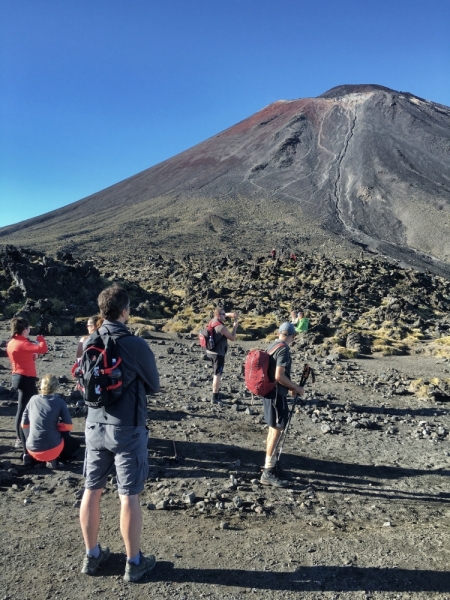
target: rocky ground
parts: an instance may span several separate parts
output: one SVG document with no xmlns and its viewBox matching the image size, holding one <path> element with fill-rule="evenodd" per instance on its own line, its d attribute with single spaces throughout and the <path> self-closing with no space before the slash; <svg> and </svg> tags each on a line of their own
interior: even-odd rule
<svg viewBox="0 0 450 600">
<path fill-rule="evenodd" d="M 350 598 L 450 598 L 449 554 L 450 550 L 450 487 L 447 478 L 450 470 L 449 413 L 446 396 L 429 395 L 425 398 L 411 391 L 416 380 L 447 379 L 450 367 L 447 359 L 417 353 L 411 356 L 384 356 L 380 353 L 345 360 L 337 354 L 310 357 L 317 376 L 294 415 L 282 462 L 291 482 L 288 489 L 265 488 L 258 483 L 266 433 L 260 402 L 246 393 L 240 372 L 245 353 L 256 342 L 242 341 L 231 344 L 223 382 L 224 404 L 220 407 L 210 405 L 211 371 L 192 334 L 155 332 L 148 341 L 155 354 L 163 383 L 159 395 L 148 399 L 150 474 L 141 498 L 144 518 L 142 550 L 154 553 L 159 561 L 156 570 L 138 585 L 123 583 L 124 551 L 118 525 L 119 502 L 112 475 L 102 500 L 101 543 L 110 545 L 112 556 L 95 578 L 80 575 L 83 547 L 78 521 L 78 507 L 83 488 L 82 458 L 55 471 L 24 468 L 14 444 L 15 397 L 10 388 L 8 358 L 0 358 L 0 512 L 2 527 L 0 562 L 0 595 L 1 599 L 106 598 L 217 599 L 246 598 Z M 75 434 L 83 441 L 84 409 L 79 407 L 70 374 L 77 336 L 49 337 L 51 351 L 38 361 L 38 374 L 53 373 L 61 377 L 61 389 L 73 415 Z M 305 358 L 300 339 L 294 344 L 294 378 L 299 377 Z M 0 322 L 0 339 L 7 340 L 6 321 Z"/>
</svg>

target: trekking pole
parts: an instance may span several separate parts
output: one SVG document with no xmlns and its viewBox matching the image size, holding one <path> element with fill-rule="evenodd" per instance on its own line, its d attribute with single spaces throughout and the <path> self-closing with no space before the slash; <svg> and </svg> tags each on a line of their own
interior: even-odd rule
<svg viewBox="0 0 450 600">
<path fill-rule="evenodd" d="M 289 413 L 286 425 L 275 446 L 272 456 L 276 454 L 278 449 L 278 454 L 276 460 L 277 464 L 280 458 L 287 435 L 293 414 L 298 401 L 300 397 L 297 394 L 294 398 L 293 404 Z M 305 363 L 300 382 L 300 387 L 304 387 L 310 375 L 312 383 L 315 383 L 315 375 L 313 369 L 307 364 Z"/>
</svg>

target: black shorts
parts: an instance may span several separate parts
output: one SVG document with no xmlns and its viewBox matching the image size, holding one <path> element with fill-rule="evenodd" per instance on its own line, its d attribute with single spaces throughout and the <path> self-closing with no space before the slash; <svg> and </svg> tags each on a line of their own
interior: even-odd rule
<svg viewBox="0 0 450 600">
<path fill-rule="evenodd" d="M 289 411 L 286 396 L 277 396 L 276 399 L 263 398 L 264 412 L 264 417 L 265 421 L 270 427 L 282 429 L 286 427 Z"/>
<path fill-rule="evenodd" d="M 220 355 L 209 355 L 209 357 L 212 363 L 214 374 L 215 375 L 222 375 L 224 368 L 224 363 L 225 357 Z"/>
</svg>

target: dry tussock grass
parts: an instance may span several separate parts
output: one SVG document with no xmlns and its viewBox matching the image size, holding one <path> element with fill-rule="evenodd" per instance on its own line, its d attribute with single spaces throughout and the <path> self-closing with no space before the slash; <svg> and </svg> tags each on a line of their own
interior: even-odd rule
<svg viewBox="0 0 450 600">
<path fill-rule="evenodd" d="M 352 359 L 357 357 L 359 353 L 357 350 L 351 349 L 345 348 L 347 347 L 336 345 L 338 346 L 332 346 L 330 352 L 330 353 L 335 354 L 336 354 L 341 358 L 348 359 Z"/>
</svg>

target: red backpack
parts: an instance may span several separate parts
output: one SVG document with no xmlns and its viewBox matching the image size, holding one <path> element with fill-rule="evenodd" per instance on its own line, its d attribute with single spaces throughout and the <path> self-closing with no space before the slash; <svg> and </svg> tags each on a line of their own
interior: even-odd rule
<svg viewBox="0 0 450 600">
<path fill-rule="evenodd" d="M 244 366 L 245 383 L 248 390 L 253 394 L 264 397 L 274 389 L 276 385 L 276 381 L 271 381 L 268 374 L 271 355 L 279 348 L 285 345 L 283 341 L 273 347 L 269 352 L 257 349 L 250 350 L 246 358 Z"/>
<path fill-rule="evenodd" d="M 223 324 L 218 320 L 213 318 L 204 329 L 200 330 L 199 335 L 199 343 L 201 347 L 205 350 L 214 351 L 215 345 L 215 332 L 214 328 L 218 325 Z"/>
</svg>

